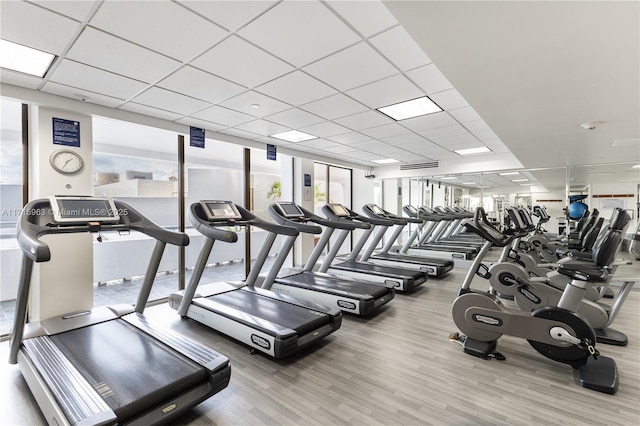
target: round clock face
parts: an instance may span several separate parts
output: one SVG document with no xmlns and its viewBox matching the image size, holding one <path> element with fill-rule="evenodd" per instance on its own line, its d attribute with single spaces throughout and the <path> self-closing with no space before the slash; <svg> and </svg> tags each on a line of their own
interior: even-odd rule
<svg viewBox="0 0 640 426">
<path fill-rule="evenodd" d="M 67 174 L 72 174 L 77 172 L 81 170 L 83 165 L 83 161 L 81 157 L 76 153 L 72 151 L 68 150 L 60 150 L 53 153 L 50 158 L 50 162 L 53 168 L 60 173 Z"/>
</svg>

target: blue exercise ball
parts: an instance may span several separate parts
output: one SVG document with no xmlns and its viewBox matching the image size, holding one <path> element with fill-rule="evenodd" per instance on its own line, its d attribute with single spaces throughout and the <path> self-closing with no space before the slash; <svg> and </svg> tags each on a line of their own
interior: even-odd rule
<svg viewBox="0 0 640 426">
<path fill-rule="evenodd" d="M 569 216 L 570 219 L 577 220 L 581 218 L 584 213 L 588 208 L 588 205 L 584 203 L 579 201 L 574 201 L 576 202 L 572 202 L 569 206 L 568 212 Z"/>
</svg>

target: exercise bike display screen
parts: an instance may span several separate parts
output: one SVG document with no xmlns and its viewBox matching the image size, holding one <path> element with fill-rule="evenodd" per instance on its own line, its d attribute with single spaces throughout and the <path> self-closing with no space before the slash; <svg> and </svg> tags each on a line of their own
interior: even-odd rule
<svg viewBox="0 0 640 426">
<path fill-rule="evenodd" d="M 329 208 L 333 211 L 335 215 L 342 217 L 348 217 L 350 216 L 349 212 L 345 209 L 345 207 L 340 204 L 334 203 L 330 203 L 331 204 L 328 204 Z"/>
<path fill-rule="evenodd" d="M 120 221 L 120 215 L 112 200 L 108 198 L 80 197 L 64 197 L 52 196 L 50 199 L 54 220 L 59 223 L 83 223 L 91 221 L 112 223 Z"/>
<path fill-rule="evenodd" d="M 234 204 L 228 201 L 216 201 L 204 200 L 200 202 L 206 215 L 208 220 L 213 221 L 225 220 L 234 219 L 242 219 L 241 215 L 237 209 Z"/>
<path fill-rule="evenodd" d="M 277 207 L 278 206 L 282 212 L 285 218 L 297 218 L 305 215 L 300 208 L 296 204 L 292 203 L 277 203 Z"/>
</svg>

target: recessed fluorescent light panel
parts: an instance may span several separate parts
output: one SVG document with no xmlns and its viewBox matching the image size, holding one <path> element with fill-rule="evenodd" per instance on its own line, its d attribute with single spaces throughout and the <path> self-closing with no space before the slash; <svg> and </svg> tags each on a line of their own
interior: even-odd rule
<svg viewBox="0 0 640 426">
<path fill-rule="evenodd" d="M 633 168 L 640 168 L 640 164 L 638 164 L 633 166 L 631 167 Z"/>
<path fill-rule="evenodd" d="M 492 152 L 489 148 L 485 147 L 479 147 L 477 148 L 472 148 L 468 149 L 456 150 L 454 152 L 460 155 L 469 155 L 488 152 Z"/>
<path fill-rule="evenodd" d="M 503 173 L 499 173 L 500 176 L 518 175 L 521 173 L 519 172 L 507 172 Z"/>
<path fill-rule="evenodd" d="M 0 67 L 32 75 L 39 77 L 43 77 L 51 65 L 56 56 L 39 50 L 38 50 L 8 41 L 0 39 Z"/>
<path fill-rule="evenodd" d="M 372 162 L 379 164 L 387 164 L 396 163 L 400 161 L 398 160 L 392 159 L 390 158 L 385 158 L 387 159 L 372 160 Z"/>
<path fill-rule="evenodd" d="M 442 180 L 450 180 L 457 179 L 457 177 L 453 176 L 446 176 L 444 177 L 439 178 Z"/>
<path fill-rule="evenodd" d="M 510 180 L 513 182 L 526 182 L 530 179 L 512 179 L 514 180 Z"/>
<path fill-rule="evenodd" d="M 528 183 L 524 184 L 520 184 L 520 186 L 532 186 L 535 184 L 531 183 Z"/>
<path fill-rule="evenodd" d="M 269 136 L 271 137 L 283 140 L 290 142 L 300 142 L 315 139 L 318 137 L 308 134 L 295 130 L 285 132 L 276 134 Z"/>
<path fill-rule="evenodd" d="M 443 111 L 439 106 L 434 103 L 431 99 L 426 96 L 376 109 L 379 111 L 397 121 L 403 120 L 429 114 Z"/>
</svg>

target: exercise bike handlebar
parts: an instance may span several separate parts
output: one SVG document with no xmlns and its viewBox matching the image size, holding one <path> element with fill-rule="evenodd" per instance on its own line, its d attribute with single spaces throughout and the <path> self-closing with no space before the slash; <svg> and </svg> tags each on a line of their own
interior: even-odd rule
<svg viewBox="0 0 640 426">
<path fill-rule="evenodd" d="M 485 211 L 482 207 L 478 207 L 475 212 L 474 217 L 472 222 L 467 222 L 463 224 L 464 227 L 480 236 L 494 245 L 499 247 L 503 247 L 509 244 L 520 235 L 516 233 L 506 232 L 501 232 L 489 223 Z"/>
</svg>

